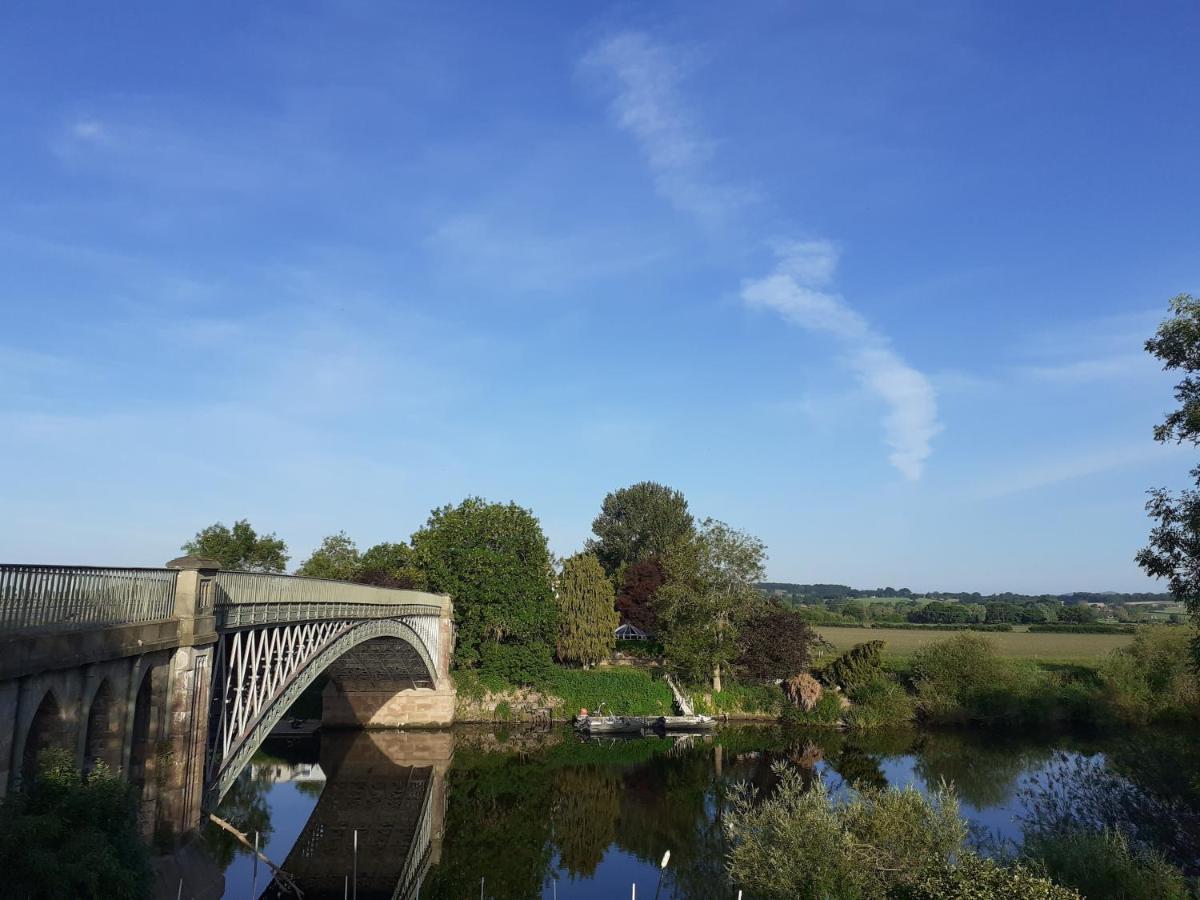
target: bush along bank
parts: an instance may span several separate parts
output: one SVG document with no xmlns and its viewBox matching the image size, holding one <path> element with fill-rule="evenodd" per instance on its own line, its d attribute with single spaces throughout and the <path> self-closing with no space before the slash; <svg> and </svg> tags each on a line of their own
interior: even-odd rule
<svg viewBox="0 0 1200 900">
<path fill-rule="evenodd" d="M 918 650 L 903 671 L 889 671 L 882 656 L 884 641 L 869 641 L 778 685 L 728 681 L 719 693 L 700 687 L 684 688 L 697 713 L 735 720 L 782 720 L 785 724 L 848 728 L 877 728 L 919 721 L 943 724 L 1044 724 L 1137 725 L 1164 722 L 1200 721 L 1200 682 L 1190 666 L 1189 635 L 1182 629 L 1143 628 L 1130 645 L 1113 651 L 1098 667 L 1058 666 L 999 656 L 985 638 L 965 632 Z M 666 715 L 672 712 L 672 695 L 658 668 L 617 667 L 588 670 L 552 667 L 525 685 L 514 684 L 502 676 L 468 670 L 454 673 L 459 693 L 457 719 L 466 722 L 522 721 L 543 718 L 566 722 L 582 708 L 631 715 Z"/>
<path fill-rule="evenodd" d="M 730 846 L 726 862 L 732 881 L 763 900 L 937 900 L 944 898 L 991 900 L 1186 900 L 1195 896 L 1195 881 L 1163 855 L 1120 830 L 1072 818 L 1047 828 L 1026 829 L 1022 845 L 988 860 L 971 847 L 955 791 L 943 783 L 930 798 L 911 788 L 867 788 L 842 797 L 833 796 L 820 778 L 810 784 L 796 768 L 779 762 L 772 771 L 778 783 L 770 793 L 758 793 L 749 783 L 735 786 L 723 824 Z"/>
<path fill-rule="evenodd" d="M 1038 724 L 1060 721 L 1094 724 L 1147 724 L 1152 722 L 1200 720 L 1200 683 L 1190 667 L 1189 635 L 1181 629 L 1140 629 L 1132 645 L 1115 650 L 1094 670 L 1071 667 L 1055 670 L 1028 661 L 999 657 L 985 639 L 963 634 L 916 652 L 907 674 L 914 692 L 918 716 L 927 721 Z"/>
<path fill-rule="evenodd" d="M 1140 725 L 1161 722 L 1200 721 L 1200 682 L 1190 666 L 1189 635 L 1181 629 L 1148 628 L 1139 630 L 1132 645 L 1115 650 L 1095 669 L 1076 666 L 1052 666 L 999 656 L 986 639 L 967 633 L 925 647 L 915 654 L 908 668 L 900 672 L 887 671 L 881 656 L 883 641 L 870 641 L 855 647 L 826 664 L 783 683 L 781 718 L 796 725 L 874 728 L 914 721 L 953 724 L 1039 724 Z"/>
</svg>

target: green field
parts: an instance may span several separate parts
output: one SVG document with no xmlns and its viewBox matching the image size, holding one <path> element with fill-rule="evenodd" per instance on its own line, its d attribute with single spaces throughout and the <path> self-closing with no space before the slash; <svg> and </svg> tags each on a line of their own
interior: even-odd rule
<svg viewBox="0 0 1200 900">
<path fill-rule="evenodd" d="M 1133 635 L 1032 633 L 1028 632 L 978 632 L 890 629 L 884 627 L 862 628 L 831 626 L 816 626 L 816 631 L 841 651 L 870 640 L 883 640 L 887 643 L 883 651 L 886 657 L 905 658 L 924 645 L 964 633 L 977 634 L 990 642 L 1001 656 L 1059 662 L 1097 662 L 1114 649 L 1131 644 Z"/>
</svg>

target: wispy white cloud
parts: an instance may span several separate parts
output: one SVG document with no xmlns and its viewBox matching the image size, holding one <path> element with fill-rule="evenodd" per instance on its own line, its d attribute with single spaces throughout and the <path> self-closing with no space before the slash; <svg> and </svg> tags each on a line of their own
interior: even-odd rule
<svg viewBox="0 0 1200 900">
<path fill-rule="evenodd" d="M 741 297 L 750 306 L 770 309 L 802 328 L 833 337 L 846 349 L 848 363 L 863 385 L 889 407 L 883 423 L 892 463 L 907 479 L 919 479 L 939 425 L 935 390 L 927 377 L 904 361 L 886 338 L 838 295 L 827 291 L 839 258 L 836 245 L 826 240 L 774 242 L 778 263 L 773 274 L 744 283 Z M 752 197 L 751 192 L 713 181 L 709 169 L 714 146 L 692 118 L 678 88 L 689 67 L 679 52 L 655 43 L 645 33 L 625 32 L 602 41 L 588 52 L 581 63 L 584 71 L 604 76 L 611 92 L 611 111 L 618 125 L 637 139 L 655 176 L 658 191 L 675 206 L 707 223 L 721 219 Z"/>
<path fill-rule="evenodd" d="M 1144 465 L 1164 459 L 1187 449 L 1172 445 L 1161 445 L 1148 442 L 1104 448 L 1090 448 L 1066 455 L 1034 461 L 1016 469 L 990 475 L 971 492 L 972 499 L 991 500 L 1048 487 L 1061 483 L 1124 468 Z"/>
<path fill-rule="evenodd" d="M 1067 385 L 1084 384 L 1094 382 L 1154 375 L 1161 369 L 1147 353 L 1119 353 L 1108 356 L 1082 359 L 1059 363 L 1023 366 L 1018 370 L 1022 374 L 1037 381 Z"/>
<path fill-rule="evenodd" d="M 599 43 L 584 57 L 581 67 L 585 73 L 601 78 L 611 96 L 611 112 L 618 125 L 636 138 L 655 177 L 657 191 L 679 209 L 709 222 L 721 219 L 753 198 L 752 192 L 715 181 L 707 169 L 713 154 L 713 144 L 696 125 L 677 89 L 689 69 L 679 54 L 651 41 L 644 33 L 624 32 Z"/>
<path fill-rule="evenodd" d="M 865 387 L 889 407 L 883 423 L 892 463 L 910 481 L 918 479 L 931 452 L 931 442 L 942 427 L 938 420 L 936 394 L 929 379 L 902 359 L 887 337 L 875 330 L 863 316 L 849 307 L 840 296 L 825 289 L 832 278 L 837 260 L 837 249 L 829 241 L 787 242 L 778 245 L 779 262 L 773 274 L 745 282 L 740 296 L 749 307 L 772 310 L 788 321 L 809 331 L 832 336 L 845 347 L 847 363 Z"/>
<path fill-rule="evenodd" d="M 83 118 L 77 120 L 70 125 L 69 132 L 72 137 L 82 141 L 97 143 L 106 143 L 109 139 L 109 133 L 104 123 L 94 118 Z"/>
<path fill-rule="evenodd" d="M 609 278 L 642 268 L 663 256 L 663 250 L 652 246 L 633 245 L 627 237 L 607 230 L 586 228 L 562 232 L 528 229 L 505 218 L 484 213 L 464 213 L 451 216 L 438 224 L 426 238 L 427 247 L 446 258 L 455 277 L 472 278 L 523 292 L 559 292 L 567 286 Z"/>
</svg>

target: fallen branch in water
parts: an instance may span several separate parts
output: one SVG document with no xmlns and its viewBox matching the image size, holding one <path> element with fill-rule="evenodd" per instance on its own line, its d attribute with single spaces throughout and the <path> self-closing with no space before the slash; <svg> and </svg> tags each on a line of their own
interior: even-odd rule
<svg viewBox="0 0 1200 900">
<path fill-rule="evenodd" d="M 276 879 L 288 890 L 295 893 L 297 897 L 302 898 L 303 894 L 291 876 L 277 866 L 267 857 L 255 848 L 248 839 L 246 835 L 239 831 L 232 825 L 214 814 L 210 813 L 208 818 L 217 825 L 231 834 L 260 859 L 271 869 Z"/>
</svg>

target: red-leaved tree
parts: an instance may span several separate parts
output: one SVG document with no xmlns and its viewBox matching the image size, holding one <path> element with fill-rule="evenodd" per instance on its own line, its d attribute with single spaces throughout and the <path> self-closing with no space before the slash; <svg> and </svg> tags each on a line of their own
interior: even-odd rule
<svg viewBox="0 0 1200 900">
<path fill-rule="evenodd" d="M 628 623 L 650 634 L 654 634 L 657 630 L 658 618 L 653 607 L 653 603 L 655 595 L 666 579 L 662 567 L 657 559 L 650 559 L 630 566 L 626 569 L 621 590 L 616 599 L 616 607 L 623 623 Z"/>
</svg>

